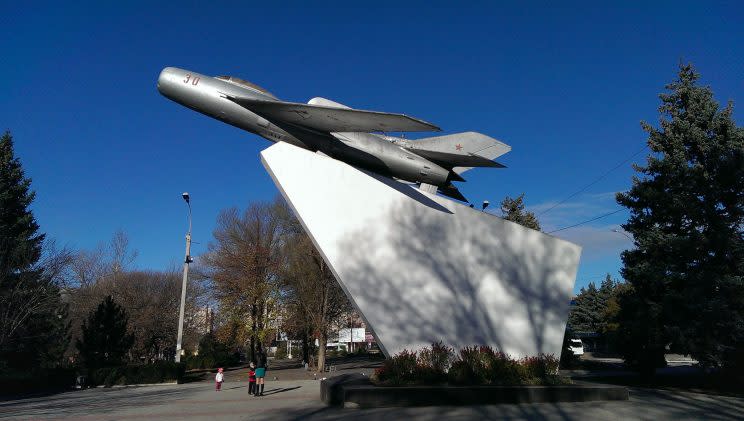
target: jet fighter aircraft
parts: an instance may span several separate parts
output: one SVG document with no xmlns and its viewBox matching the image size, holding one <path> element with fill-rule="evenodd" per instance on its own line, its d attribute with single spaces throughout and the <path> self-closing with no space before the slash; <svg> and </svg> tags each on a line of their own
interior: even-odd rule
<svg viewBox="0 0 744 421">
<path fill-rule="evenodd" d="M 474 167 L 505 167 L 492 160 L 510 151 L 511 147 L 483 134 L 468 132 L 414 140 L 386 135 L 387 132 L 441 131 L 436 125 L 406 115 L 355 109 L 321 97 L 315 97 L 306 104 L 282 101 L 266 90 L 254 84 L 232 76 L 213 77 L 182 69 L 167 66 L 159 75 L 157 86 L 162 95 L 193 110 L 258 135 L 272 142 L 283 141 L 339 160 L 384 176 L 419 184 L 421 189 L 432 193 L 438 191 L 444 195 L 464 202 L 468 201 L 451 182 L 464 180 L 460 174 Z"/>
</svg>

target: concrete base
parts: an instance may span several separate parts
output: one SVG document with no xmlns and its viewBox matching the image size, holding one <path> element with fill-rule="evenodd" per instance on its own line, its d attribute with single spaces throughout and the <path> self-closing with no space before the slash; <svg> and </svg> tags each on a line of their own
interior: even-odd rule
<svg viewBox="0 0 744 421">
<path fill-rule="evenodd" d="M 579 246 L 378 175 L 360 170 L 342 162 L 283 143 L 277 143 L 261 153 L 262 162 L 321 253 L 341 286 L 374 333 L 382 351 L 388 356 L 406 349 L 417 349 L 439 340 L 456 348 L 475 345 L 489 345 L 516 357 L 536 355 L 540 353 L 560 355 L 563 336 L 580 253 Z"/>
<path fill-rule="evenodd" d="M 629 400 L 628 388 L 616 386 L 590 385 L 540 386 L 411 386 L 393 387 L 380 387 L 372 385 L 368 378 L 360 375 L 346 375 L 321 381 L 321 400 L 329 406 L 356 407 L 362 408 L 385 407 L 442 406 L 545 403 Z"/>
</svg>

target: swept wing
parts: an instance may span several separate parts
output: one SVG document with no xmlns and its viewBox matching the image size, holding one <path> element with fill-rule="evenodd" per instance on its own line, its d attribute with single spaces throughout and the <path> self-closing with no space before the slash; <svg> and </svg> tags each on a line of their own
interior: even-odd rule
<svg viewBox="0 0 744 421">
<path fill-rule="evenodd" d="M 323 105 L 296 103 L 264 100 L 226 95 L 226 98 L 254 112 L 271 121 L 280 121 L 324 132 L 370 132 L 374 131 L 393 132 L 440 131 L 439 127 L 427 122 L 401 114 L 340 108 Z"/>
</svg>

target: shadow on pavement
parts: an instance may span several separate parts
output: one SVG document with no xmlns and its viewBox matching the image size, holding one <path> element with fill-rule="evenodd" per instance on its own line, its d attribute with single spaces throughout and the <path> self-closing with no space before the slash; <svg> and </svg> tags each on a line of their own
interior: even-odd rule
<svg viewBox="0 0 744 421">
<path fill-rule="evenodd" d="M 274 389 L 270 389 L 264 392 L 263 395 L 265 396 L 272 395 L 280 393 L 298 389 L 302 387 L 301 386 L 298 386 L 294 387 L 284 388 Z"/>
</svg>

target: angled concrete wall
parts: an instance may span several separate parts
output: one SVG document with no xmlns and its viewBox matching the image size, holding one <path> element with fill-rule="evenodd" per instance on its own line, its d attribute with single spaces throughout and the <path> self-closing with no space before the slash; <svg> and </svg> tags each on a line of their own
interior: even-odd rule
<svg viewBox="0 0 744 421">
<path fill-rule="evenodd" d="M 548 353 L 559 355 L 581 249 L 576 245 L 380 176 L 363 171 L 336 160 L 283 143 L 278 143 L 261 152 L 262 162 L 323 255 L 342 287 L 373 331 L 386 355 L 392 355 L 404 349 L 416 349 L 438 340 L 455 347 L 488 344 L 517 357 Z"/>
</svg>

